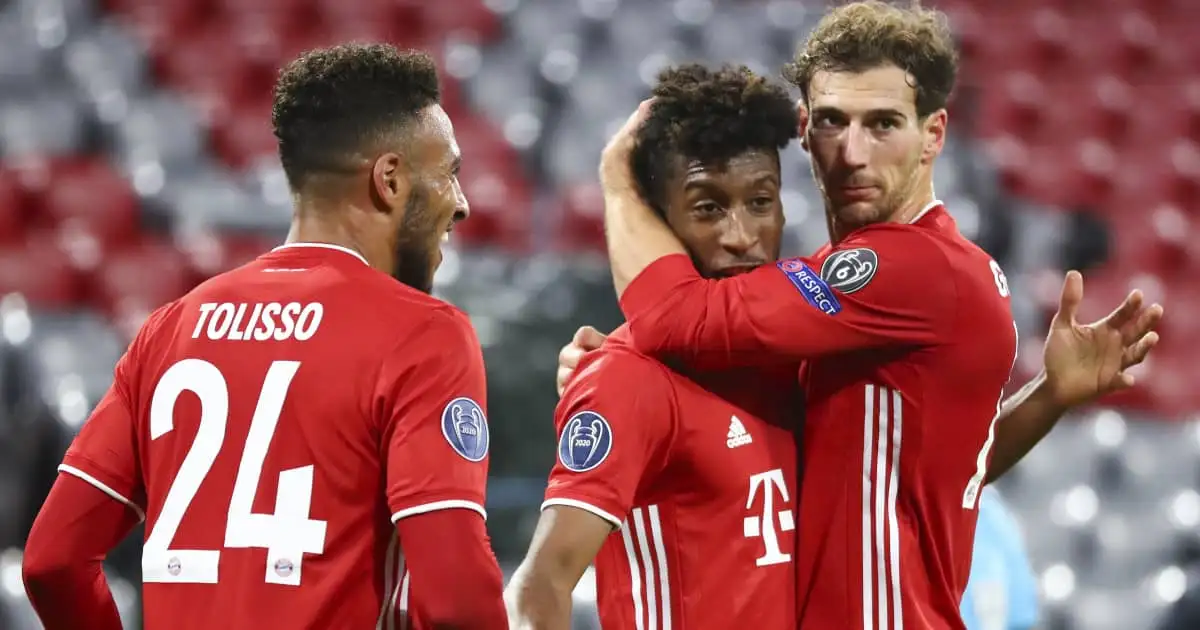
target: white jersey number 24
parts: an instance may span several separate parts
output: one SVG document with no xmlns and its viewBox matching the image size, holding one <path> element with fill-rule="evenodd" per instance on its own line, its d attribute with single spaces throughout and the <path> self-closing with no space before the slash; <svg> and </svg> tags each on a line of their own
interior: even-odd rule
<svg viewBox="0 0 1200 630">
<path fill-rule="evenodd" d="M 268 369 L 253 415 L 230 498 L 223 548 L 267 548 L 264 578 L 266 583 L 299 586 L 303 553 L 323 554 L 327 522 L 309 518 L 315 468 L 311 465 L 280 471 L 274 514 L 252 513 L 252 508 L 265 460 L 291 383 L 301 364 L 295 361 L 275 361 Z M 143 581 L 161 583 L 218 583 L 220 549 L 174 549 L 170 547 L 185 514 L 223 446 L 229 414 L 229 395 L 227 381 L 216 365 L 199 359 L 185 359 L 169 367 L 155 388 L 150 409 L 150 435 L 152 442 L 171 432 L 174 428 L 174 409 L 180 394 L 189 390 L 200 399 L 201 411 L 197 433 L 164 500 L 158 517 L 143 546 Z"/>
</svg>

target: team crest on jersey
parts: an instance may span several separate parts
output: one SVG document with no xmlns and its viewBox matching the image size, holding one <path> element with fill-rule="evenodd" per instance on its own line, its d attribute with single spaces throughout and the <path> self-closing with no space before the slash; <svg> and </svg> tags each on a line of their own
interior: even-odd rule
<svg viewBox="0 0 1200 630">
<path fill-rule="evenodd" d="M 583 472 L 594 469 L 606 459 L 612 449 L 612 434 L 610 426 L 604 417 L 592 411 L 582 411 L 574 415 L 568 420 L 560 437 L 558 457 L 564 467 L 574 472 Z"/>
<path fill-rule="evenodd" d="M 873 250 L 866 248 L 856 248 L 836 252 L 830 255 L 822 265 L 820 276 L 832 289 L 844 294 L 851 294 L 867 286 L 873 278 L 878 268 L 878 256 Z"/>
<path fill-rule="evenodd" d="M 489 431 L 486 417 L 480 406 L 470 398 L 458 397 L 447 404 L 442 415 L 442 432 L 446 440 L 458 454 L 470 461 L 475 462 L 481 461 L 487 455 L 489 446 Z"/>
</svg>

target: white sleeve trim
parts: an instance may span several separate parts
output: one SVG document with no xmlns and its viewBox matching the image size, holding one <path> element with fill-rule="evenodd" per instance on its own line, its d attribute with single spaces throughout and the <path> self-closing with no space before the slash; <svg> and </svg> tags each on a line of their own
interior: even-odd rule
<svg viewBox="0 0 1200 630">
<path fill-rule="evenodd" d="M 391 519 L 393 524 L 402 519 L 407 517 L 442 510 L 459 508 L 471 510 L 480 514 L 486 521 L 487 517 L 487 513 L 483 506 L 471 501 L 463 500 L 443 500 L 424 504 L 404 509 L 396 512 L 392 514 Z"/>
<path fill-rule="evenodd" d="M 142 522 L 146 519 L 144 511 L 132 501 L 119 493 L 104 483 L 87 473 L 69 465 L 63 464 L 58 466 L 58 472 L 65 473 L 76 477 L 86 482 L 95 487 L 110 497 L 122 503 L 134 511 Z"/>
<path fill-rule="evenodd" d="M 613 525 L 615 529 L 620 530 L 622 526 L 622 520 L 608 512 L 591 504 L 578 500 L 566 498 L 552 498 L 544 501 L 540 509 L 544 510 L 548 507 L 558 505 L 572 507 L 586 511 L 599 517 Z"/>
</svg>

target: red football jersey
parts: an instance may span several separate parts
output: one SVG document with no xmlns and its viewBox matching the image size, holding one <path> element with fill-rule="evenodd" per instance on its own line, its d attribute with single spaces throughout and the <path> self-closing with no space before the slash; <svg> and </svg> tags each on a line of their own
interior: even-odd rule
<svg viewBox="0 0 1200 630">
<path fill-rule="evenodd" d="M 393 523 L 404 517 L 441 509 L 464 508 L 483 514 L 488 448 L 484 370 L 478 341 L 466 316 L 449 305 L 403 285 L 368 266 L 358 254 L 332 245 L 298 244 L 281 247 L 236 270 L 215 278 L 151 315 L 116 368 L 113 385 L 66 454 L 61 471 L 82 478 L 141 513 L 147 521 L 143 557 L 145 629 L 403 628 L 409 597 L 421 598 L 420 578 L 409 580 Z"/>
<path fill-rule="evenodd" d="M 935 202 L 912 225 L 880 224 L 862 228 L 816 257 L 790 259 L 739 277 L 718 282 L 701 280 L 684 256 L 658 260 L 633 282 L 621 300 L 639 349 L 656 355 L 676 357 L 688 365 L 715 368 L 785 360 L 808 360 L 801 376 L 806 399 L 798 552 L 798 623 L 806 630 L 899 630 L 903 628 L 963 628 L 957 608 L 968 578 L 979 490 L 986 471 L 996 412 L 1014 360 L 1017 344 L 1006 279 L 996 262 L 961 235 L 941 204 Z"/>
<path fill-rule="evenodd" d="M 588 510 L 617 527 L 595 559 L 599 613 L 602 627 L 655 630 L 751 627 L 778 629 L 794 628 L 795 441 L 788 413 L 794 407 L 795 369 L 781 370 L 775 378 L 762 369 L 712 375 L 699 384 L 630 349 L 625 328 L 619 328 L 599 350 L 586 356 L 557 406 L 556 423 L 560 436 L 557 462 L 551 474 L 544 506 L 565 505 Z"/>
</svg>

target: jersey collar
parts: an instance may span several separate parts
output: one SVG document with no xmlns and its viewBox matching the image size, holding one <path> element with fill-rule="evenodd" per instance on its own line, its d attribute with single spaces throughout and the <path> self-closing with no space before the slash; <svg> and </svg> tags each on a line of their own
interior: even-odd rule
<svg viewBox="0 0 1200 630">
<path fill-rule="evenodd" d="M 909 223 L 914 224 L 918 222 L 928 214 L 933 209 L 944 205 L 939 199 L 935 199 L 928 204 L 915 216 L 912 219 Z"/>
<path fill-rule="evenodd" d="M 342 252 L 358 259 L 365 265 L 369 265 L 366 259 L 358 252 L 342 246 L 327 243 L 305 242 L 297 242 L 293 243 L 287 243 L 270 250 L 273 253 L 288 249 L 301 248 L 326 249 Z"/>
</svg>

